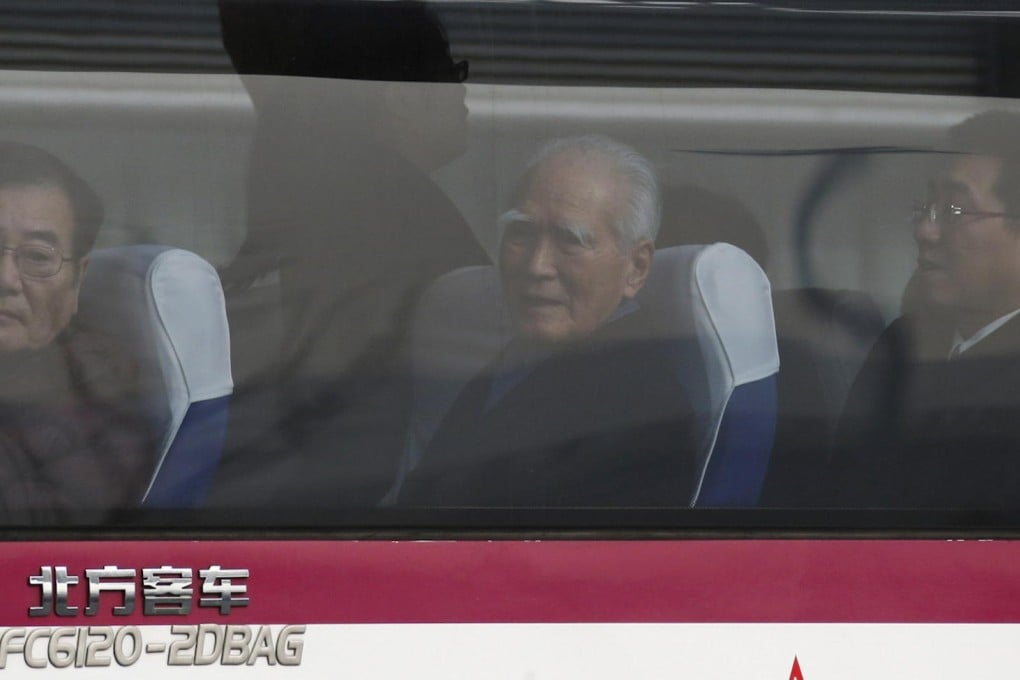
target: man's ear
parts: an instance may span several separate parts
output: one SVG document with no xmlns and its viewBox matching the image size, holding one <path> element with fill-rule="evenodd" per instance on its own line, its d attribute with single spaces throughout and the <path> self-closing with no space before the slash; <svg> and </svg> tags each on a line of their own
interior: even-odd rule
<svg viewBox="0 0 1020 680">
<path fill-rule="evenodd" d="M 85 255 L 75 263 L 76 269 L 75 277 L 72 283 L 73 291 L 73 297 L 72 314 L 77 313 L 78 309 L 78 299 L 81 287 L 89 262 L 89 256 Z"/>
<path fill-rule="evenodd" d="M 624 298 L 629 299 L 633 298 L 644 285 L 649 275 L 654 255 L 654 244 L 646 239 L 633 245 L 628 255 L 629 265 L 624 284 Z"/>
</svg>

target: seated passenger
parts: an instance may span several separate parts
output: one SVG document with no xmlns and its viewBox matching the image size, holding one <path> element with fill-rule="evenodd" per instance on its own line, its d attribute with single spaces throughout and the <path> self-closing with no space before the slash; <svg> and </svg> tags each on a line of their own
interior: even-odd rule
<svg viewBox="0 0 1020 680">
<path fill-rule="evenodd" d="M 538 153 L 519 184 L 513 208 L 501 217 L 500 268 L 504 298 L 514 337 L 493 364 L 463 389 L 398 496 L 398 503 L 418 505 L 521 506 L 622 506 L 687 505 L 695 482 L 691 406 L 669 363 L 667 343 L 655 341 L 654 322 L 634 300 L 650 272 L 659 217 L 657 180 L 648 162 L 633 150 L 604 137 L 590 136 L 553 141 Z"/>
<path fill-rule="evenodd" d="M 949 130 L 952 154 L 929 186 L 929 195 L 914 211 L 914 235 L 918 248 L 918 266 L 905 297 L 906 315 L 895 321 L 879 339 L 853 386 L 838 434 L 834 497 L 835 504 L 867 507 L 1020 508 L 1020 300 L 1020 143 L 1020 116 L 995 112 L 976 116 Z"/>
<path fill-rule="evenodd" d="M 39 148 L 11 142 L 0 144 L 0 376 L 0 524 L 13 524 L 100 519 L 110 509 L 138 504 L 155 463 L 155 447 L 134 405 L 137 401 L 135 365 L 103 334 L 77 326 L 73 320 L 91 248 L 103 218 L 102 204 L 92 189 L 61 161 Z"/>
</svg>

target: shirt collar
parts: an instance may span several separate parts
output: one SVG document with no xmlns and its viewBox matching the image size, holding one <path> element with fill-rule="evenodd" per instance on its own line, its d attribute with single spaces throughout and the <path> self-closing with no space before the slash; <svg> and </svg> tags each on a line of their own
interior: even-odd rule
<svg viewBox="0 0 1020 680">
<path fill-rule="evenodd" d="M 1009 313 L 994 320 L 980 329 L 968 338 L 963 338 L 958 329 L 954 331 L 953 342 L 949 354 L 949 358 L 954 358 L 966 351 L 1004 325 L 1020 313 L 1020 308 Z"/>
<path fill-rule="evenodd" d="M 639 307 L 638 302 L 632 298 L 622 300 L 617 307 L 604 323 L 610 323 L 630 314 L 636 311 Z"/>
</svg>

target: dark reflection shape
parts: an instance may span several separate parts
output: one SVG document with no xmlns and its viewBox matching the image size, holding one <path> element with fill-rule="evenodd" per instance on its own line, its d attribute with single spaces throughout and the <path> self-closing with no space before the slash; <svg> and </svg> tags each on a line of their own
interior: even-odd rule
<svg viewBox="0 0 1020 680">
<path fill-rule="evenodd" d="M 224 42 L 237 73 L 244 75 L 270 75 L 387 81 L 443 82 L 463 82 L 468 74 L 466 62 L 452 62 L 446 32 L 432 11 L 422 2 L 376 0 L 332 2 L 320 0 L 295 0 L 262 2 L 221 0 L 220 11 Z"/>
<path fill-rule="evenodd" d="M 401 354 L 409 317 L 419 293 L 432 279 L 454 268 L 488 261 L 459 211 L 427 174 L 460 155 L 466 144 L 465 65 L 453 62 L 441 24 L 419 3 L 223 3 L 222 7 L 224 40 L 241 73 L 285 76 L 246 75 L 244 79 L 256 107 L 258 126 L 248 175 L 248 237 L 235 262 L 224 273 L 235 345 L 251 364 L 234 368 L 240 379 L 231 447 L 212 501 L 233 506 L 259 503 L 268 492 L 276 503 L 323 508 L 374 504 L 390 484 L 405 431 L 409 397 Z M 252 285 L 268 272 L 278 273 L 280 286 Z M 274 295 L 280 299 L 273 339 Z"/>
</svg>

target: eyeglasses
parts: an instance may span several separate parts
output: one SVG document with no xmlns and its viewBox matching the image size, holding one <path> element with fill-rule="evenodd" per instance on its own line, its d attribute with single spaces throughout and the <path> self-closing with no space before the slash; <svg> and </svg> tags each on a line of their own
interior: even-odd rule
<svg viewBox="0 0 1020 680">
<path fill-rule="evenodd" d="M 63 257 L 62 252 L 56 248 L 43 245 L 22 245 L 16 247 L 0 246 L 0 252 L 9 252 L 13 254 L 15 264 L 21 276 L 40 279 L 55 276 L 60 270 L 63 263 L 72 261 L 72 259 Z"/>
<path fill-rule="evenodd" d="M 982 211 L 970 211 L 948 202 L 939 203 L 931 201 L 915 202 L 910 219 L 912 225 L 918 225 L 925 221 L 943 225 L 950 228 L 955 228 L 967 222 L 967 218 L 974 218 L 970 221 L 995 217 L 1016 218 L 1017 216 L 1009 213 Z"/>
</svg>

